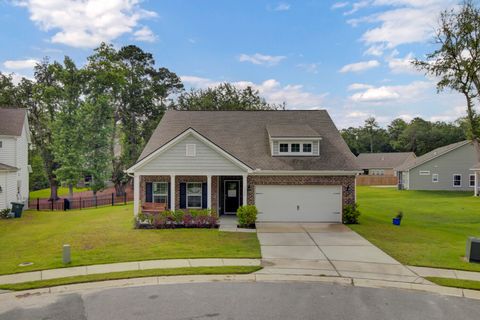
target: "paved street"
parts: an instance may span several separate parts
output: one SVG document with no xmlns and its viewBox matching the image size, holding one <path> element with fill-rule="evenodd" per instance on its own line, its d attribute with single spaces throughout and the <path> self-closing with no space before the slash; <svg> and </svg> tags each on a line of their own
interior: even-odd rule
<svg viewBox="0 0 480 320">
<path fill-rule="evenodd" d="M 480 305 L 477 300 L 444 296 L 394 289 L 377 289 L 315 283 L 197 283 L 138 287 L 111 289 L 80 294 L 74 293 L 59 295 L 43 295 L 17 298 L 15 302 L 0 300 L 0 319 L 17 320 L 29 319 L 96 320 L 113 319 L 117 320 L 148 319 L 292 319 L 382 319 L 436 319 L 477 319 L 480 312 Z"/>
</svg>

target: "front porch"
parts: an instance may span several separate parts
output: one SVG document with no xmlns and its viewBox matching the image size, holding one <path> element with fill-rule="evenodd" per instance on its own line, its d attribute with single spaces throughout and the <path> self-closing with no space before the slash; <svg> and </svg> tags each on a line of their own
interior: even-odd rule
<svg viewBox="0 0 480 320">
<path fill-rule="evenodd" d="M 167 210 L 210 209 L 220 215 L 227 214 L 235 214 L 239 206 L 247 203 L 247 174 L 231 175 L 179 174 L 162 174 L 134 173 L 134 213 L 136 217 L 142 210 L 142 205 L 146 203 L 156 203 L 163 204 Z"/>
</svg>

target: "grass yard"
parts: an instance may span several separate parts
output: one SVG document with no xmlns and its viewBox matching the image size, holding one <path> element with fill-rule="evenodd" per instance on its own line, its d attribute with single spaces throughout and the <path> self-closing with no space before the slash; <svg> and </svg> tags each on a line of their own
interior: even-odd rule
<svg viewBox="0 0 480 320">
<path fill-rule="evenodd" d="M 159 269 L 154 269 L 134 271 L 117 272 L 79 276 L 37 281 L 27 282 L 15 284 L 8 284 L 0 285 L 0 289 L 17 291 L 57 286 L 69 284 L 111 280 L 137 278 L 143 277 L 164 276 L 189 275 L 205 275 L 248 274 L 260 270 L 261 266 L 225 266 L 221 267 L 199 267 L 181 268 Z"/>
<path fill-rule="evenodd" d="M 436 284 L 443 286 L 475 290 L 480 290 L 480 281 L 467 280 L 459 279 L 446 278 L 436 277 L 427 277 L 424 279 L 426 279 Z"/>
<path fill-rule="evenodd" d="M 394 188 L 365 187 L 359 186 L 357 190 L 357 199 L 361 213 L 359 225 L 352 225 L 351 228 L 399 261 L 408 265 L 480 271 L 480 264 L 466 263 L 464 259 L 467 236 L 480 236 L 480 198 L 474 198 L 471 192 L 406 191 L 399 191 Z M 400 227 L 392 226 L 392 219 L 400 209 L 404 212 L 404 216 Z"/>
<path fill-rule="evenodd" d="M 62 244 L 70 244 L 72 248 L 72 262 L 69 266 L 74 266 L 154 259 L 195 258 L 259 258 L 261 255 L 258 241 L 255 233 L 236 233 L 222 232 L 212 229 L 143 230 L 133 229 L 133 209 L 131 205 L 82 210 L 62 211 L 26 211 L 21 219 L 0 220 L 0 274 L 5 274 L 63 267 L 62 258 Z M 33 266 L 21 267 L 17 266 L 23 262 L 33 262 Z"/>
<path fill-rule="evenodd" d="M 30 191 L 29 195 L 30 199 L 43 198 L 49 198 L 50 196 L 50 188 L 45 188 L 47 189 L 42 189 L 34 191 Z M 68 187 L 59 187 L 58 190 L 58 196 L 64 196 L 68 195 L 69 191 Z M 74 193 L 87 191 L 90 189 L 86 188 L 74 188 Z"/>
</svg>

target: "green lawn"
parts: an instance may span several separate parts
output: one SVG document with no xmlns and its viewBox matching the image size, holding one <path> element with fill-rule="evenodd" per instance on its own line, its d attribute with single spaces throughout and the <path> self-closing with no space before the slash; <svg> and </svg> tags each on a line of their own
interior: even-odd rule
<svg viewBox="0 0 480 320">
<path fill-rule="evenodd" d="M 29 194 L 30 199 L 43 198 L 49 198 L 50 196 L 50 188 L 46 188 L 46 189 L 37 190 L 35 191 L 31 191 Z M 70 190 L 66 187 L 59 187 L 58 190 L 58 196 L 64 196 L 68 195 L 69 191 Z M 90 189 L 86 188 L 74 188 L 74 193 L 77 192 L 82 192 L 87 191 Z"/>
<path fill-rule="evenodd" d="M 467 289 L 476 290 L 480 290 L 480 281 L 467 280 L 459 279 L 446 278 L 434 277 L 426 277 L 426 279 L 436 284 L 443 286 L 460 288 Z"/>
<path fill-rule="evenodd" d="M 154 259 L 192 258 L 260 258 L 260 247 L 255 233 L 240 233 L 220 232 L 214 229 L 141 230 L 133 229 L 133 210 L 132 205 L 83 210 L 61 211 L 26 211 L 21 219 L 0 220 L 0 274 L 64 267 L 61 260 L 62 244 L 70 244 L 72 248 L 72 266 Z M 33 262 L 33 266 L 23 267 L 17 266 L 23 262 Z"/>
<path fill-rule="evenodd" d="M 357 190 L 357 199 L 361 213 L 359 225 L 352 225 L 351 228 L 404 264 L 423 266 L 480 271 L 480 264 L 467 263 L 463 259 L 465 252 L 466 241 L 468 236 L 480 236 L 480 198 L 474 198 L 471 192 L 400 191 L 392 188 L 364 187 L 360 185 Z M 405 213 L 400 227 L 393 226 L 391 220 L 400 209 Z"/>
<path fill-rule="evenodd" d="M 12 284 L 8 284 L 0 285 L 0 289 L 9 290 L 26 290 L 70 284 L 121 279 L 137 278 L 141 277 L 164 276 L 187 275 L 204 275 L 219 274 L 223 275 L 230 274 L 247 274 L 257 271 L 262 268 L 259 266 L 224 266 L 222 267 L 199 267 L 181 268 L 155 269 L 132 271 L 117 272 L 102 274 L 97 274 L 60 278 L 56 279 L 44 280 Z"/>
</svg>

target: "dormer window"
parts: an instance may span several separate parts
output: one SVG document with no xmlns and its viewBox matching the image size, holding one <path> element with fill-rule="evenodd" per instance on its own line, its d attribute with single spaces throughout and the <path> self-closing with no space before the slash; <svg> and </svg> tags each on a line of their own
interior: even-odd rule
<svg viewBox="0 0 480 320">
<path fill-rule="evenodd" d="M 296 142 L 280 141 L 281 142 L 274 141 L 274 145 L 278 143 L 278 152 L 276 155 L 300 156 L 317 155 L 319 153 L 314 154 L 313 149 L 313 144 L 316 144 L 318 150 L 318 141 L 313 142 L 309 141 L 305 142 L 295 141 Z M 275 151 L 274 154 L 275 156 Z"/>
<path fill-rule="evenodd" d="M 272 156 L 319 156 L 320 152 L 320 146 L 321 136 L 314 130 L 310 126 L 302 124 L 300 125 L 267 125 L 267 132 L 269 137 L 272 154 Z"/>
</svg>

